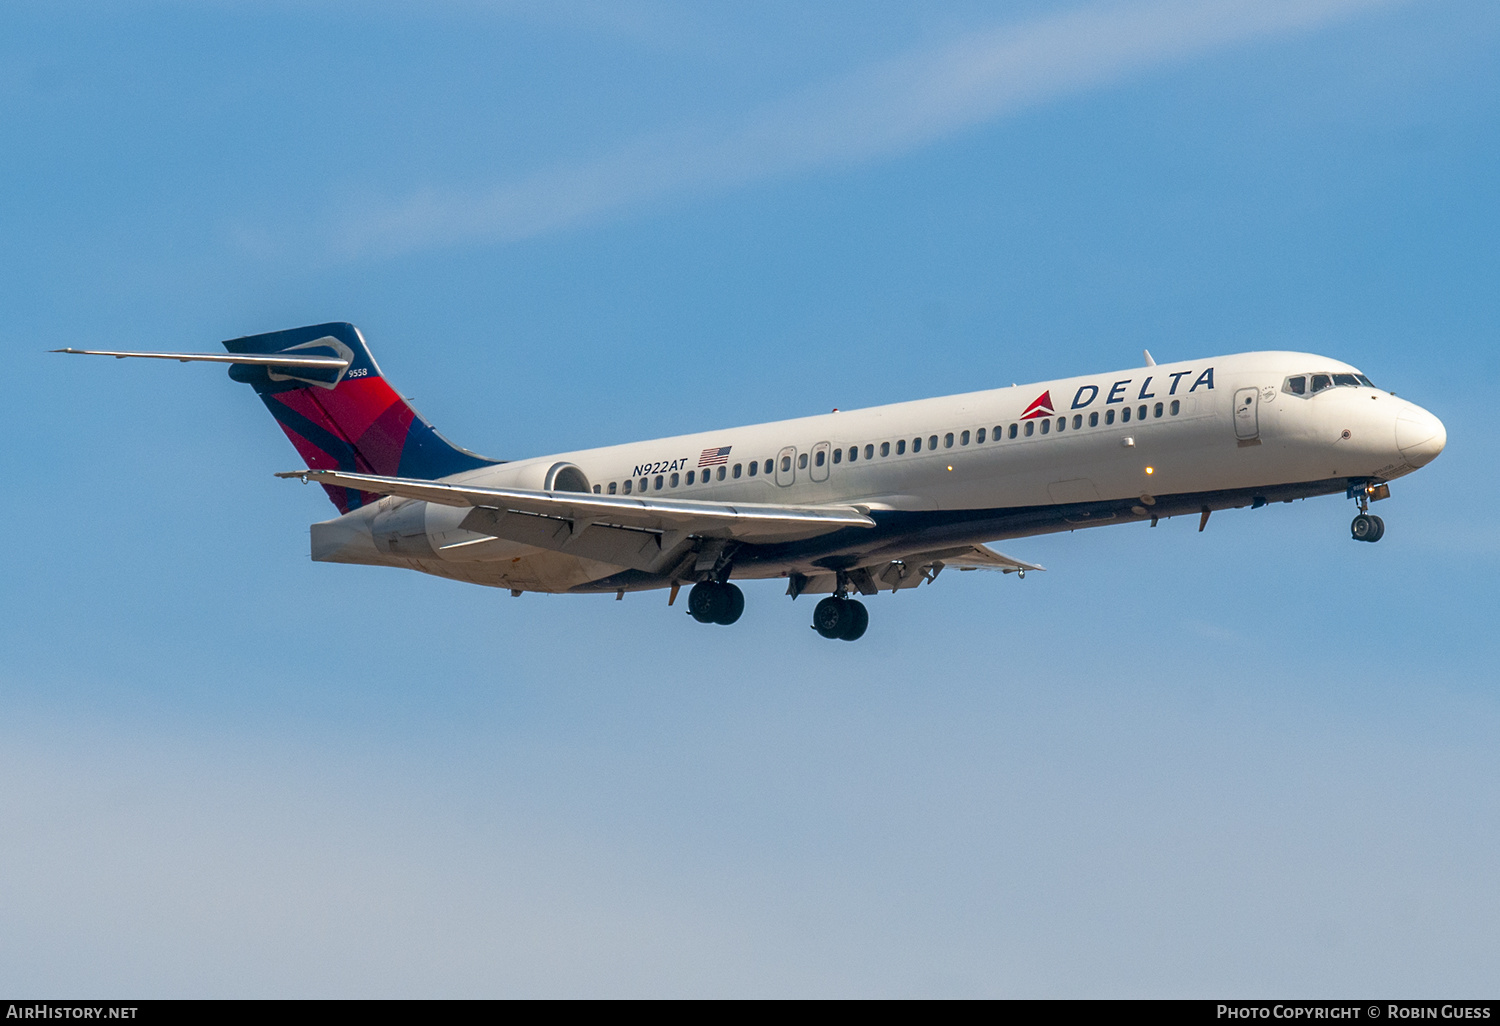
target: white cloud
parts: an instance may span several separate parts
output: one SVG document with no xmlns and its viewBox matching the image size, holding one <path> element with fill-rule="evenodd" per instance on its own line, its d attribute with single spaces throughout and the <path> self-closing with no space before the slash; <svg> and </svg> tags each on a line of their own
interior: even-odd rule
<svg viewBox="0 0 1500 1026">
<path fill-rule="evenodd" d="M 1100 5 L 979 31 L 867 68 L 766 106 L 725 131 L 665 134 L 644 138 L 588 163 L 552 168 L 484 190 L 424 189 L 402 198 L 346 211 L 335 228 L 336 246 L 346 256 L 384 254 L 468 241 L 512 241 L 548 234 L 640 207 L 795 174 L 893 157 L 1032 105 L 1235 44 L 1321 26 L 1395 0 L 1157 0 L 1145 3 Z"/>
</svg>

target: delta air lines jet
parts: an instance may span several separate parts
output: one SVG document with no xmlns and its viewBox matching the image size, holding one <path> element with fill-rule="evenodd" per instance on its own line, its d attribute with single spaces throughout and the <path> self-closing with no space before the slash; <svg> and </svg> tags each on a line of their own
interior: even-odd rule
<svg viewBox="0 0 1500 1026">
<path fill-rule="evenodd" d="M 1368 503 L 1389 496 L 1389 481 L 1422 467 L 1443 451 L 1447 432 L 1434 414 L 1377 387 L 1352 365 L 1297 352 L 1256 352 L 1156 365 L 1147 352 L 1141 368 L 510 461 L 485 458 L 447 442 L 387 383 L 359 331 L 349 323 L 329 323 L 226 340 L 227 354 L 59 351 L 226 363 L 231 377 L 254 388 L 309 468 L 279 475 L 320 483 L 341 515 L 310 527 L 313 560 L 400 567 L 521 593 L 615 592 L 670 589 L 669 605 L 687 584 L 689 613 L 701 623 L 732 624 L 745 607 L 738 581 L 778 577 L 791 597 L 819 593 L 812 626 L 827 639 L 856 640 L 868 627 L 867 608 L 852 596 L 915 588 L 949 568 L 1024 574 L 1039 567 L 997 552 L 984 543 L 1081 528 L 1197 515 L 1201 532 L 1213 511 L 1341 493 L 1358 503 L 1352 538 L 1375 543 L 1385 528 Z"/>
</svg>

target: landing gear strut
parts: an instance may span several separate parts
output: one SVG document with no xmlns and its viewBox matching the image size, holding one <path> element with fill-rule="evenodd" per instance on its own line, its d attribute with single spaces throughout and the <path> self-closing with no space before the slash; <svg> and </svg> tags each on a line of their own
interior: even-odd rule
<svg viewBox="0 0 1500 1026">
<path fill-rule="evenodd" d="M 831 596 L 820 601 L 814 610 L 812 627 L 824 638 L 852 641 L 857 640 L 866 632 L 870 620 L 866 607 L 859 601 L 837 596 Z"/>
<path fill-rule="evenodd" d="M 730 625 L 739 619 L 745 607 L 745 600 L 742 590 L 733 584 L 704 581 L 693 586 L 688 595 L 688 612 L 697 622 Z"/>
<path fill-rule="evenodd" d="M 1389 495 L 1389 488 L 1382 485 L 1379 490 L 1368 487 L 1360 489 L 1355 495 L 1360 511 L 1351 524 L 1351 535 L 1354 540 L 1372 543 L 1379 541 L 1383 536 L 1385 527 L 1382 518 L 1369 512 L 1369 499 L 1372 494 L 1378 499 Z"/>
</svg>

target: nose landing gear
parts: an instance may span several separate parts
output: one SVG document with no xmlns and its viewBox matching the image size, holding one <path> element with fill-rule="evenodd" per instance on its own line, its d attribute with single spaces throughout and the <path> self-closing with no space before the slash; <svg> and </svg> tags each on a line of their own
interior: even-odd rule
<svg viewBox="0 0 1500 1026">
<path fill-rule="evenodd" d="M 1381 499 L 1389 497 L 1390 491 L 1389 486 L 1384 484 L 1367 485 L 1352 485 L 1349 490 L 1349 495 L 1357 500 L 1359 513 L 1351 522 L 1351 535 L 1354 540 L 1373 543 L 1379 541 L 1383 536 L 1385 528 L 1382 518 L 1368 512 L 1371 499 Z"/>
</svg>

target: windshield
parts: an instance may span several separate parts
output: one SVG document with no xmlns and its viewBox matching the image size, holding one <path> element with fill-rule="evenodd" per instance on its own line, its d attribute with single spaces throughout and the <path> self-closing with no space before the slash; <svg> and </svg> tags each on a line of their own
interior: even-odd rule
<svg viewBox="0 0 1500 1026">
<path fill-rule="evenodd" d="M 1335 387 L 1376 387 L 1370 379 L 1363 374 L 1342 372 L 1312 372 L 1288 376 L 1285 380 L 1282 391 L 1288 394 L 1300 396 L 1309 396 Z"/>
</svg>

